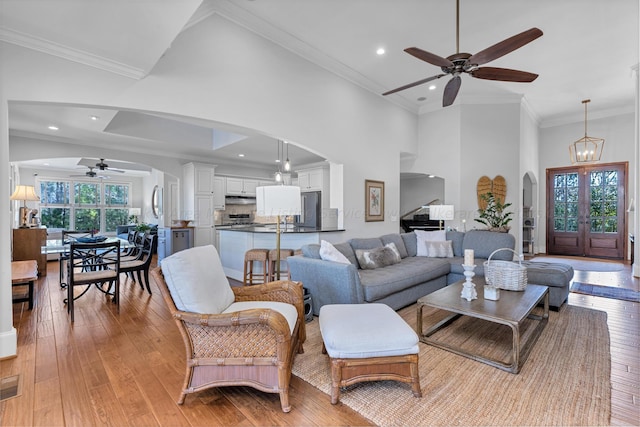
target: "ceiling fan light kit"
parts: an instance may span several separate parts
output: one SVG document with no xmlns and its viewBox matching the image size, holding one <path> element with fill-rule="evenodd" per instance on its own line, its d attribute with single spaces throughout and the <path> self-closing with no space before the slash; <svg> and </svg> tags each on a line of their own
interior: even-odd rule
<svg viewBox="0 0 640 427">
<path fill-rule="evenodd" d="M 441 68 L 443 73 L 417 81 L 383 93 L 383 97 L 388 95 L 423 84 L 430 81 L 438 79 L 446 75 L 451 75 L 452 77 L 445 87 L 443 97 L 443 107 L 447 107 L 455 101 L 461 85 L 461 74 L 466 73 L 475 78 L 489 80 L 516 82 L 531 82 L 538 78 L 537 74 L 511 69 L 492 67 L 479 67 L 479 66 L 499 58 L 527 44 L 543 35 L 542 31 L 535 27 L 506 39 L 475 54 L 463 53 L 459 52 L 459 0 L 456 0 L 456 53 L 445 58 L 415 47 L 406 48 L 404 51 L 421 60 Z"/>
<path fill-rule="evenodd" d="M 598 162 L 601 158 L 604 145 L 604 139 L 600 138 L 590 137 L 587 134 L 587 105 L 590 101 L 590 98 L 582 101 L 585 111 L 585 119 L 584 123 L 585 133 L 583 137 L 569 145 L 570 160 L 572 164 L 586 164 Z"/>
</svg>

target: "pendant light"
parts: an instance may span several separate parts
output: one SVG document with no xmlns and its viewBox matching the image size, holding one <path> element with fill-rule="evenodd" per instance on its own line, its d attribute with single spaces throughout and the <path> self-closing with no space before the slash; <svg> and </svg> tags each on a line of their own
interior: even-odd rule
<svg viewBox="0 0 640 427">
<path fill-rule="evenodd" d="M 584 123 L 585 133 L 584 137 L 574 142 L 569 146 L 570 158 L 572 164 L 586 164 L 598 162 L 600 159 L 602 154 L 604 143 L 604 139 L 600 138 L 589 137 L 587 134 L 587 104 L 591 101 L 588 99 L 582 101 L 585 109 L 585 125 Z"/>
<path fill-rule="evenodd" d="M 284 165 L 284 169 L 287 173 L 288 172 L 291 170 L 291 166 L 288 153 L 288 149 L 289 143 L 285 141 L 284 140 L 284 144 L 286 144 L 287 149 L 286 160 Z"/>
<path fill-rule="evenodd" d="M 280 169 L 281 159 L 280 150 L 280 146 L 281 144 L 280 140 L 277 140 L 277 156 L 276 163 L 278 163 L 278 169 L 276 173 L 275 174 L 275 181 L 277 182 L 281 182 L 282 180 L 282 173 Z"/>
</svg>

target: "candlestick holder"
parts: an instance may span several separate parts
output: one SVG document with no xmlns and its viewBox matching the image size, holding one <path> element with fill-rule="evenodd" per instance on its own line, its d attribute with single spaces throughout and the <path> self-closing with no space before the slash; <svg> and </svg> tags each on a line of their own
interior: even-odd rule
<svg viewBox="0 0 640 427">
<path fill-rule="evenodd" d="M 461 293 L 461 297 L 469 301 L 477 299 L 477 292 L 475 288 L 475 284 L 472 282 L 472 278 L 475 274 L 474 270 L 476 266 L 474 265 L 469 265 L 463 264 L 462 266 L 464 270 L 465 281 L 463 284 L 463 289 Z"/>
</svg>

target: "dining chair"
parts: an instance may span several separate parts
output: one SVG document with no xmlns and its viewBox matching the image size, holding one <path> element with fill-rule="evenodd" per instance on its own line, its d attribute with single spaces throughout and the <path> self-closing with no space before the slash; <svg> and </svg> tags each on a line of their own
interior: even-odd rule
<svg viewBox="0 0 640 427">
<path fill-rule="evenodd" d="M 112 300 L 115 304 L 119 313 L 119 292 L 120 254 L 120 240 L 100 243 L 81 243 L 71 242 L 69 251 L 67 297 L 64 301 L 67 305 L 67 311 L 71 313 L 71 321 L 74 322 L 74 301 L 83 295 L 94 285 L 100 291 L 108 295 L 112 295 Z M 74 290 L 78 286 L 86 286 L 79 295 L 75 295 Z M 104 288 L 108 282 L 108 288 Z"/>
<path fill-rule="evenodd" d="M 146 288 L 149 294 L 151 294 L 149 279 L 149 270 L 152 260 L 154 243 L 157 236 L 150 234 L 146 234 L 143 241 L 140 258 L 132 260 L 120 260 L 120 272 L 125 273 L 134 281 L 136 281 L 132 274 L 135 272 L 137 276 L 137 281 L 140 287 L 144 290 L 142 279 L 142 274 L 144 274 Z"/>
<path fill-rule="evenodd" d="M 77 238 L 84 237 L 89 237 L 93 235 L 93 231 L 89 230 L 84 231 L 78 230 L 62 230 L 61 235 L 62 241 L 64 245 L 69 244 L 77 240 Z M 65 251 L 59 254 L 59 280 L 60 288 L 64 289 L 67 287 L 67 283 L 63 280 L 66 268 L 66 263 L 69 259 L 69 251 Z"/>
</svg>

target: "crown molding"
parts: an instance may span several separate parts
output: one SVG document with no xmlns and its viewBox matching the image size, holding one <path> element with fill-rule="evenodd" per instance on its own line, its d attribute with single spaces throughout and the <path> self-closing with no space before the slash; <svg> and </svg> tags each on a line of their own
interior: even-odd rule
<svg viewBox="0 0 640 427">
<path fill-rule="evenodd" d="M 130 78 L 138 80 L 143 78 L 146 74 L 144 70 L 134 67 L 96 55 L 47 40 L 29 35 L 15 30 L 0 26 L 0 40 L 12 44 L 54 56 L 71 61 Z"/>
<path fill-rule="evenodd" d="M 523 96 L 522 94 L 510 93 L 485 95 L 487 94 L 479 95 L 459 93 L 453 106 L 468 105 L 476 105 L 509 104 L 516 104 L 521 103 Z M 419 113 L 420 115 L 437 111 L 439 111 L 447 107 L 442 107 L 440 99 L 437 99 L 420 107 Z"/>
<path fill-rule="evenodd" d="M 599 119 L 634 113 L 635 109 L 634 105 L 627 105 L 627 106 L 605 109 L 596 110 L 594 109 L 589 109 L 588 117 L 589 121 Z M 540 123 L 540 128 L 547 128 L 580 122 L 584 123 L 584 110 L 582 112 L 566 115 L 545 120 Z"/>
</svg>

